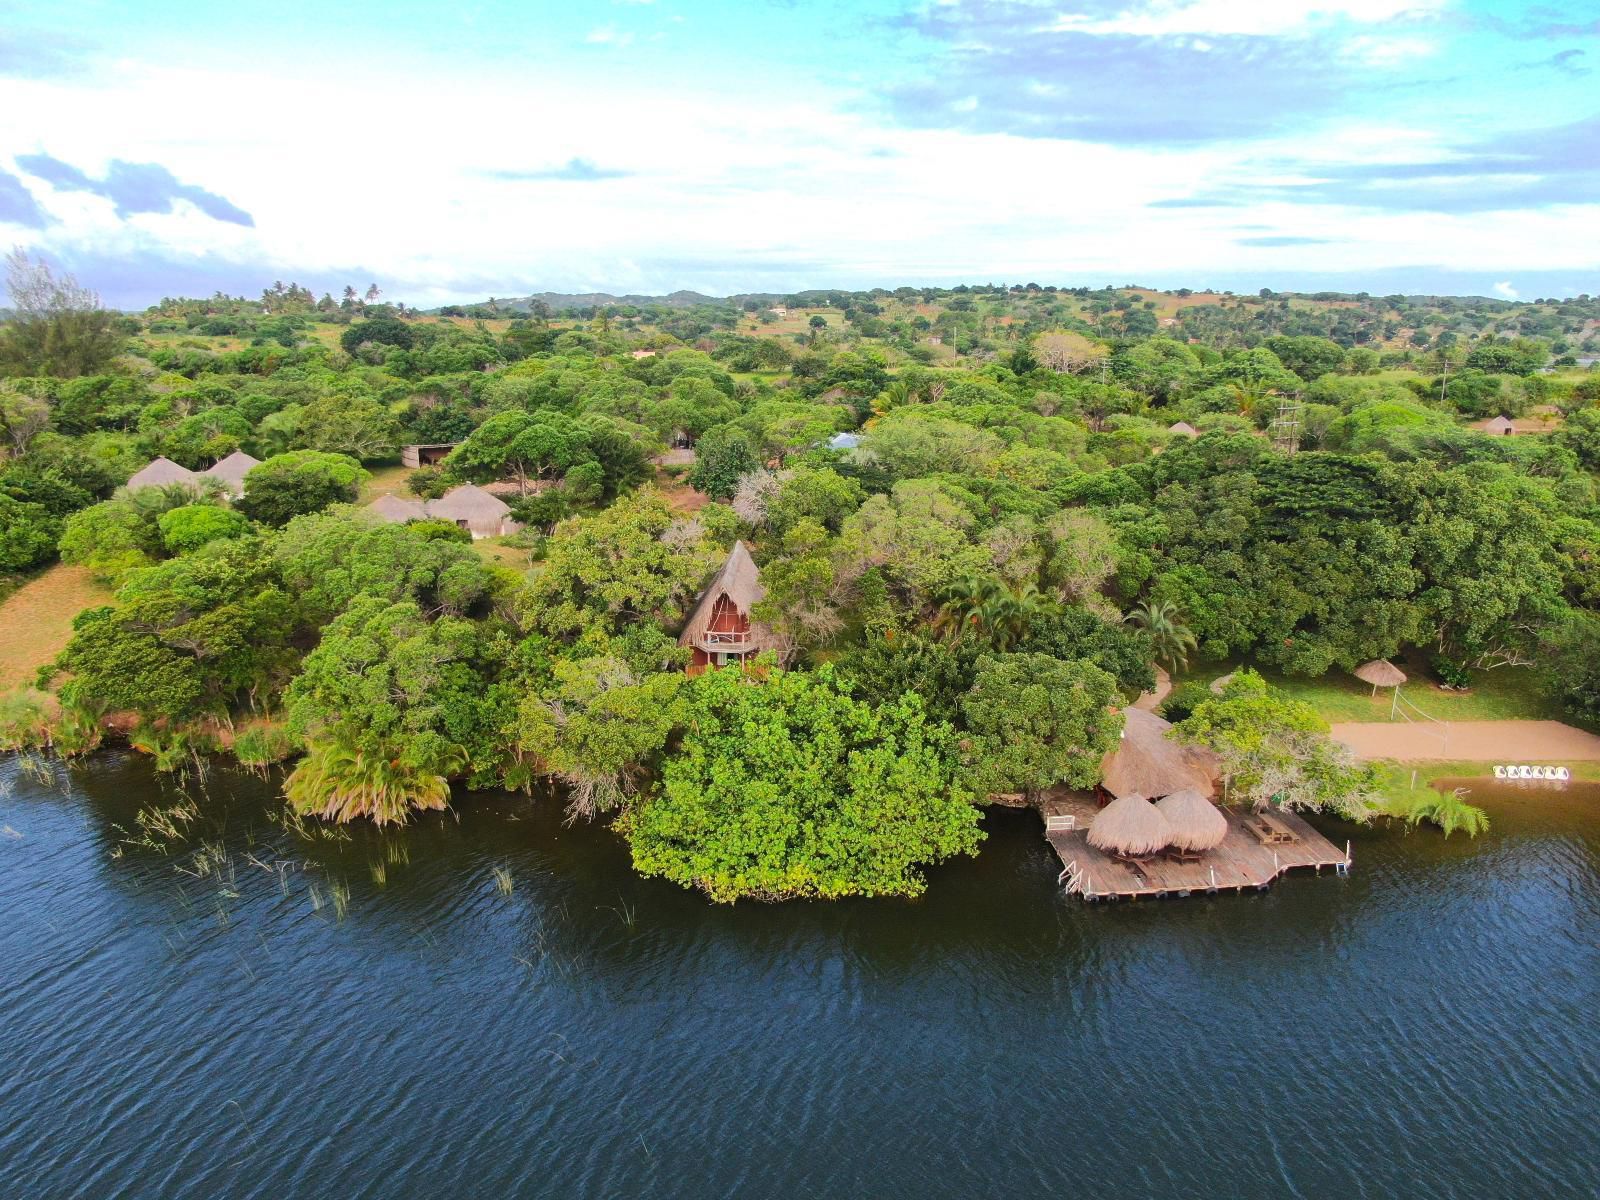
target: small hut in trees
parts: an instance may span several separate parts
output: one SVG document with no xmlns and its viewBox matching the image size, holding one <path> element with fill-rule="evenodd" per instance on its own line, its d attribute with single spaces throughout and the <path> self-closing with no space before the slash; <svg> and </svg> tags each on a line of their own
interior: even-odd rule
<svg viewBox="0 0 1600 1200">
<path fill-rule="evenodd" d="M 386 522 L 397 523 L 427 519 L 449 521 L 470 532 L 474 539 L 516 533 L 522 526 L 510 517 L 511 510 L 503 501 L 476 485 L 466 484 L 453 489 L 437 500 L 421 501 L 406 499 L 392 495 L 383 495 L 367 506 L 368 510 Z"/>
<path fill-rule="evenodd" d="M 1171 723 L 1147 711 L 1130 707 L 1124 710 L 1125 722 L 1120 745 L 1102 760 L 1102 789 L 1112 797 L 1163 797 L 1187 790 L 1197 790 L 1205 797 L 1213 794 L 1221 764 L 1213 752 L 1202 747 L 1184 745 L 1169 738 Z"/>
<path fill-rule="evenodd" d="M 236 450 L 203 472 L 204 475 L 221 483 L 234 498 L 241 497 L 244 493 L 244 478 L 249 471 L 260 464 L 259 460 L 241 450 Z"/>
<path fill-rule="evenodd" d="M 1493 436 L 1508 436 L 1516 433 L 1514 421 L 1502 414 L 1482 424 L 1483 431 Z"/>
<path fill-rule="evenodd" d="M 379 497 L 367 506 L 368 510 L 386 522 L 393 523 L 404 523 L 409 521 L 426 519 L 427 513 L 425 503 L 419 500 L 410 500 L 390 494 L 386 494 Z"/>
<path fill-rule="evenodd" d="M 1198 431 L 1195 427 L 1184 421 L 1178 421 L 1168 427 L 1168 432 L 1191 438 L 1199 437 Z"/>
<path fill-rule="evenodd" d="M 452 489 L 439 499 L 426 502 L 424 507 L 429 518 L 450 521 L 471 533 L 474 538 L 489 537 L 516 532 L 521 526 L 510 517 L 510 508 L 504 501 L 481 488 L 469 483 Z"/>
<path fill-rule="evenodd" d="M 414 444 L 406 445 L 401 448 L 401 460 L 404 467 L 415 469 L 425 466 L 432 466 L 441 463 L 459 443 L 437 443 L 435 444 Z"/>
<path fill-rule="evenodd" d="M 166 457 L 158 456 L 131 477 L 125 486 L 130 491 L 148 487 L 161 487 L 175 484 L 198 488 L 200 479 L 195 473 Z"/>
<path fill-rule="evenodd" d="M 779 649 L 778 640 L 768 628 L 752 620 L 751 610 L 766 594 L 753 559 L 743 541 L 736 541 L 725 563 L 700 597 L 679 638 L 679 644 L 694 650 L 688 673 L 697 675 L 708 667 L 745 661 L 765 649 Z"/>
</svg>

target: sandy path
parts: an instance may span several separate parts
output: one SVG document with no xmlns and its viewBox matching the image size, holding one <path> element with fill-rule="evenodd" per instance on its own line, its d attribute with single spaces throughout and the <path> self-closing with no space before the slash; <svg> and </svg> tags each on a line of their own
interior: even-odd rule
<svg viewBox="0 0 1600 1200">
<path fill-rule="evenodd" d="M 1331 728 L 1333 738 L 1350 746 L 1359 758 L 1383 758 L 1407 761 L 1465 761 L 1530 765 L 1578 761 L 1600 761 L 1600 737 L 1559 722 L 1546 720 L 1501 720 L 1491 721 L 1430 723 L 1390 722 L 1334 723 Z"/>
<path fill-rule="evenodd" d="M 1156 683 L 1153 691 L 1141 694 L 1133 703 L 1133 707 L 1148 711 L 1154 711 L 1173 690 L 1173 684 L 1169 674 L 1164 668 L 1157 666 L 1155 670 Z"/>
</svg>

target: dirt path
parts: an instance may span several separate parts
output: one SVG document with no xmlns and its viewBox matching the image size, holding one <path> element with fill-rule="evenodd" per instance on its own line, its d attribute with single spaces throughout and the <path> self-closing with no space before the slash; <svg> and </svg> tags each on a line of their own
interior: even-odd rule
<svg viewBox="0 0 1600 1200">
<path fill-rule="evenodd" d="M 1133 707 L 1148 711 L 1154 711 L 1174 689 L 1170 675 L 1164 668 L 1157 666 L 1155 670 L 1156 683 L 1153 691 L 1141 694 L 1133 703 Z"/>
<path fill-rule="evenodd" d="M 0 691 L 31 683 L 38 667 L 53 658 L 65 646 L 71 635 L 73 618 L 86 608 L 111 603 L 111 592 L 99 585 L 85 568 L 58 564 L 9 595 L 0 606 Z"/>
<path fill-rule="evenodd" d="M 1383 758 L 1407 761 L 1464 761 L 1531 765 L 1580 761 L 1600 761 L 1600 736 L 1551 720 L 1499 720 L 1437 723 L 1387 722 L 1334 723 L 1331 727 L 1332 737 L 1350 746 L 1361 759 Z"/>
</svg>

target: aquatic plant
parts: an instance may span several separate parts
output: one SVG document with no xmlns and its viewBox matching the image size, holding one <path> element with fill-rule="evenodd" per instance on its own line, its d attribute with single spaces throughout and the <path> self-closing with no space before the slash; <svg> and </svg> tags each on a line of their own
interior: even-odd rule
<svg viewBox="0 0 1600 1200">
<path fill-rule="evenodd" d="M 401 760 L 385 758 L 334 740 L 316 743 L 285 782 L 284 790 L 291 807 L 301 815 L 316 815 L 342 823 L 367 816 L 380 825 L 406 822 L 412 809 L 441 810 L 448 806 L 449 786 L 446 776 L 424 772 Z"/>
<path fill-rule="evenodd" d="M 283 761 L 295 753 L 297 746 L 295 739 L 286 729 L 278 725 L 254 725 L 239 732 L 235 737 L 233 751 L 235 757 L 242 766 L 259 770 Z"/>
<path fill-rule="evenodd" d="M 1404 820 L 1412 829 L 1425 821 L 1438 827 L 1446 837 L 1459 830 L 1474 838 L 1489 828 L 1489 818 L 1485 811 L 1466 802 L 1467 789 L 1459 787 L 1447 792 L 1440 792 L 1429 789 L 1393 802 L 1390 807 L 1390 814 Z"/>
</svg>

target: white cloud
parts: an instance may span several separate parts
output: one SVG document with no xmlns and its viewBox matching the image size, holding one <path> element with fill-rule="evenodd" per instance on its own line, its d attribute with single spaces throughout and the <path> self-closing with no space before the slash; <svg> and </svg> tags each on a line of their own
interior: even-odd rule
<svg viewBox="0 0 1600 1200">
<path fill-rule="evenodd" d="M 1508 281 L 1495 282 L 1492 289 L 1496 295 L 1509 300 L 1513 300 L 1517 299 L 1519 294 L 1517 289 Z"/>
<path fill-rule="evenodd" d="M 357 139 L 325 113 L 357 110 L 383 88 L 388 68 L 377 63 L 336 76 L 284 76 L 208 68 L 122 69 L 91 83 L 0 79 L 0 110 L 31 113 L 28 123 L 0 124 L 0 157 L 44 151 L 98 176 L 110 158 L 157 163 L 251 212 L 254 229 L 213 221 L 187 208 L 120 222 L 108 202 L 84 193 L 37 193 L 59 223 L 44 232 L 0 230 L 0 244 L 26 240 L 40 248 L 240 264 L 243 286 L 281 274 L 322 290 L 357 274 L 374 277 L 395 298 L 423 304 L 540 289 L 718 290 L 983 278 L 1070 281 L 1188 275 L 1189 281 L 1272 268 L 1346 272 L 1415 264 L 1506 274 L 1600 262 L 1600 207 L 1575 205 L 1516 214 L 1383 213 L 1271 200 L 1236 209 L 1148 209 L 1150 202 L 1219 187 L 1247 188 L 1267 177 L 1316 179 L 1318 169 L 1385 158 L 1411 162 L 1436 142 L 1403 126 L 1333 129 L 1259 145 L 1162 150 L 879 125 L 849 97 L 793 92 L 753 105 L 739 90 L 664 91 L 622 76 L 583 94 L 582 120 L 501 125 L 460 121 L 460 111 L 525 111 L 540 97 L 580 88 L 574 79 L 516 72 L 413 76 L 418 94 L 452 94 L 452 106 L 414 106 L 404 122 L 370 122 Z M 531 170 L 576 158 L 629 174 L 586 182 L 494 180 L 484 172 Z M 259 119 L 191 98 L 229 92 L 276 97 Z M 1241 223 L 1272 239 L 1312 235 L 1329 244 L 1238 246 Z M 183 123 L 149 121 L 149 112 L 186 112 Z M 983 189 L 981 204 L 965 181 L 1011 181 Z M 168 290 L 152 278 L 151 299 Z"/>
<path fill-rule="evenodd" d="M 1337 20 L 1371 24 L 1435 15 L 1446 6 L 1447 0 L 1295 0 L 1150 0 L 1132 5 L 1109 18 L 1062 13 L 1050 28 L 1058 31 L 1106 35 L 1163 36 L 1186 35 L 1228 35 L 1279 36 L 1303 33 L 1318 25 Z"/>
<path fill-rule="evenodd" d="M 634 36 L 631 32 L 619 30 L 614 24 L 607 24 L 591 30 L 585 38 L 585 42 L 592 45 L 605 45 L 626 46 L 632 43 Z"/>
</svg>

